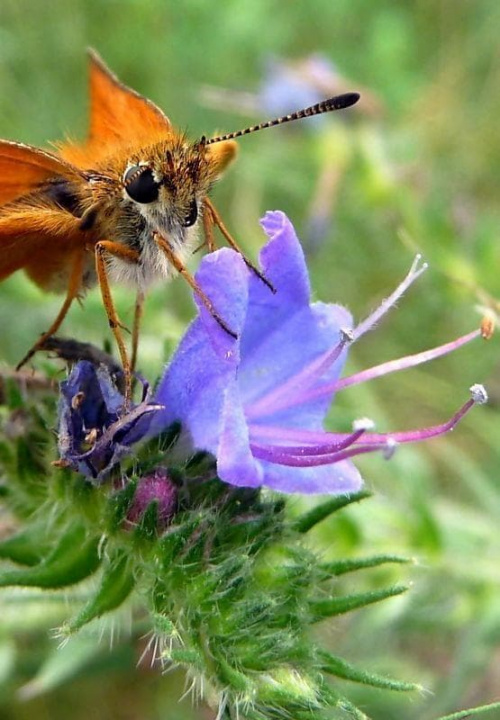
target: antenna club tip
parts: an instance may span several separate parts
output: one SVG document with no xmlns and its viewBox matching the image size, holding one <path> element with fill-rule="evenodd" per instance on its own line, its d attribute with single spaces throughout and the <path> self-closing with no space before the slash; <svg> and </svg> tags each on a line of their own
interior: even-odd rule
<svg viewBox="0 0 500 720">
<path fill-rule="evenodd" d="M 359 100 L 361 96 L 358 92 L 349 92 L 340 95 L 332 99 L 334 101 L 336 109 L 342 109 L 350 107 L 356 104 Z"/>
</svg>

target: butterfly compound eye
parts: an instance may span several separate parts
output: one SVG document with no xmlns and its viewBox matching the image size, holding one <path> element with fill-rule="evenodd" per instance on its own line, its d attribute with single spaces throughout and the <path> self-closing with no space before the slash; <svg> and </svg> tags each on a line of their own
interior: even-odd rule
<svg viewBox="0 0 500 720">
<path fill-rule="evenodd" d="M 125 173 L 123 177 L 124 188 L 129 197 L 136 202 L 143 204 L 147 204 L 156 201 L 158 198 L 160 185 L 154 179 L 152 171 L 148 166 L 131 166 Z"/>
</svg>

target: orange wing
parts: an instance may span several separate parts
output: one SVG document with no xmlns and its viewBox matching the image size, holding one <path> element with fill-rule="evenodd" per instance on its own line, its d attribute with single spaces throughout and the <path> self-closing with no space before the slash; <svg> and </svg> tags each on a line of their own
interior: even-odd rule
<svg viewBox="0 0 500 720">
<path fill-rule="evenodd" d="M 52 178 L 59 177 L 81 181 L 82 175 L 79 170 L 70 164 L 52 154 L 32 146 L 14 142 L 0 140 L 0 206 L 15 200 L 21 196 L 31 192 L 44 182 Z"/>
<path fill-rule="evenodd" d="M 30 206 L 19 204 L 7 212 L 0 212 L 0 282 L 16 271 L 22 269 L 26 270 L 35 283 L 44 289 L 58 291 L 66 290 L 66 280 L 74 253 L 84 249 L 87 239 L 85 235 L 80 229 L 80 220 L 64 210 L 39 204 Z"/>
<path fill-rule="evenodd" d="M 89 50 L 90 68 L 90 127 L 88 141 L 82 144 L 68 142 L 59 146 L 60 155 L 81 168 L 91 168 L 118 149 L 147 146 L 173 135 L 174 131 L 168 117 L 152 102 L 120 82 L 94 50 Z"/>
</svg>

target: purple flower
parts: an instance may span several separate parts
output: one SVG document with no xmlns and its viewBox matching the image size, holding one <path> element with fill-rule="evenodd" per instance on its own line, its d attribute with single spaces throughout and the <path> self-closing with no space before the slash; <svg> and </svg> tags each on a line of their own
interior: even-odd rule
<svg viewBox="0 0 500 720">
<path fill-rule="evenodd" d="M 339 75 L 335 66 L 327 57 L 320 54 L 314 54 L 293 62 L 275 57 L 270 57 L 266 60 L 263 82 L 260 89 L 258 106 L 266 111 L 270 115 L 276 116 L 288 113 L 292 109 L 310 106 L 324 99 L 344 91 L 345 82 Z M 309 130 L 326 121 L 325 116 L 320 116 L 304 124 L 304 129 Z"/>
<path fill-rule="evenodd" d="M 165 408 L 155 413 L 153 424 L 158 431 L 178 420 L 182 425 L 184 440 L 190 450 L 204 450 L 216 457 L 218 477 L 229 484 L 248 487 L 266 486 L 283 492 L 320 493 L 349 493 L 359 489 L 363 480 L 350 458 L 380 449 L 389 457 L 397 444 L 427 439 L 450 430 L 474 403 L 486 402 L 486 393 L 480 385 L 471 387 L 472 396 L 448 422 L 429 428 L 386 434 L 370 433 L 370 421 L 356 421 L 349 433 L 327 432 L 322 425 L 337 391 L 352 385 L 438 357 L 481 335 L 480 329 L 443 346 L 375 367 L 352 376 L 340 378 L 349 345 L 373 327 L 425 269 L 417 257 L 403 283 L 363 322 L 355 327 L 348 311 L 341 306 L 310 302 L 310 286 L 302 250 L 289 220 L 280 212 L 270 212 L 261 223 L 270 239 L 260 254 L 262 270 L 276 290 L 275 294 L 247 269 L 241 256 L 226 248 L 205 257 L 197 274 L 197 281 L 231 329 L 237 334 L 236 340 L 223 330 L 199 301 L 199 316 L 187 331 L 161 381 L 154 400 Z"/>
<path fill-rule="evenodd" d="M 188 329 L 162 379 L 152 402 L 144 400 L 123 414 L 123 399 L 104 368 L 96 370 L 90 362 L 79 362 L 61 389 L 59 442 L 61 462 L 88 476 L 93 482 L 100 483 L 123 458 L 135 451 L 135 443 L 163 432 L 177 422 L 183 430 L 173 456 L 165 457 L 165 465 L 189 458 L 194 451 L 206 451 L 215 457 L 219 478 L 233 486 L 255 487 L 263 485 L 283 492 L 320 493 L 352 493 L 361 487 L 362 479 L 352 460 L 354 456 L 380 450 L 389 458 L 398 444 L 428 439 L 450 431 L 473 405 L 487 400 L 483 386 L 472 385 L 470 398 L 447 422 L 431 427 L 392 433 L 373 433 L 370 420 L 355 420 L 352 432 L 330 432 L 324 429 L 324 420 L 337 392 L 379 376 L 418 365 L 452 351 L 480 336 L 489 334 L 486 326 L 437 348 L 384 363 L 350 376 L 341 377 L 349 346 L 373 327 L 425 270 L 418 256 L 403 281 L 364 322 L 354 326 L 350 313 L 342 306 L 310 302 L 310 287 L 304 257 L 291 223 L 282 212 L 267 213 L 262 224 L 270 239 L 260 254 L 262 270 L 277 292 L 273 293 L 246 265 L 240 254 L 225 248 L 205 257 L 197 274 L 198 283 L 237 338 L 224 331 L 198 299 L 199 315 Z"/>
</svg>

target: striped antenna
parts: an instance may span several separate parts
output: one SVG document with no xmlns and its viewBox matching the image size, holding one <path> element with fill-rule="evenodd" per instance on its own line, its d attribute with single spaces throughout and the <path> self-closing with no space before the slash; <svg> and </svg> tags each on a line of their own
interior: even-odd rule
<svg viewBox="0 0 500 720">
<path fill-rule="evenodd" d="M 207 139 L 203 137 L 200 142 L 205 145 L 209 145 L 220 142 L 237 138 L 254 132 L 300 119 L 347 108 L 357 103 L 360 97 L 359 93 L 354 92 L 350 92 L 325 100 L 307 108 L 294 112 L 285 116 L 268 121 L 234 132 L 213 138 Z"/>
</svg>

